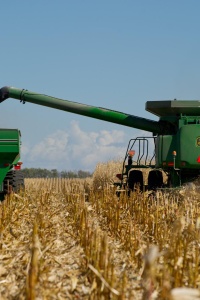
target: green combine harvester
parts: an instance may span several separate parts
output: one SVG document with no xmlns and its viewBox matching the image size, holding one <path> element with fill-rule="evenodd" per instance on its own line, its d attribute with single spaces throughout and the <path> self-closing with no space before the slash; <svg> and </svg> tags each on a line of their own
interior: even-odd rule
<svg viewBox="0 0 200 300">
<path fill-rule="evenodd" d="M 169 101 L 150 101 L 146 102 L 146 110 L 159 117 L 159 121 L 155 121 L 108 109 L 86 105 L 56 98 L 42 94 L 40 94 L 23 89 L 19 89 L 11 87 L 4 87 L 0 89 L 0 103 L 10 97 L 16 99 L 23 103 L 28 102 L 85 116 L 151 132 L 153 136 L 139 137 L 130 140 L 126 151 L 121 174 L 116 175 L 120 181 L 118 183 L 119 187 L 129 190 L 133 190 L 136 185 L 142 190 L 153 190 L 163 188 L 171 188 L 178 187 L 185 183 L 190 182 L 197 178 L 200 173 L 200 101 L 179 101 L 175 100 Z M 21 168 L 20 157 L 20 131 L 16 129 L 0 129 L 0 172 L 1 194 L 3 196 L 11 191 L 18 191 L 24 184 Z M 143 172 L 144 168 L 148 170 L 148 176 L 147 183 L 144 185 Z M 166 175 L 167 181 L 163 182 L 163 171 Z M 153 144 L 154 149 L 151 156 L 149 151 Z"/>
</svg>

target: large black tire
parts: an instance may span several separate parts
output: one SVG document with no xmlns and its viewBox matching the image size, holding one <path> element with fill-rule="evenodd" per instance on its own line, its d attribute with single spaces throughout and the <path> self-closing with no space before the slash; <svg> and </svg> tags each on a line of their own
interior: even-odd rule
<svg viewBox="0 0 200 300">
<path fill-rule="evenodd" d="M 22 189 L 24 189 L 24 176 L 22 171 L 20 170 L 12 170 L 8 172 L 3 182 L 4 192 L 6 194 L 11 192 L 12 191 L 16 193 L 17 193 Z"/>
<path fill-rule="evenodd" d="M 140 191 L 143 191 L 143 175 L 142 171 L 138 170 L 132 170 L 134 171 L 130 171 L 128 178 L 128 186 L 129 190 L 134 191 L 132 190 L 136 190 L 139 186 Z"/>
<path fill-rule="evenodd" d="M 148 189 L 151 190 L 156 190 L 157 188 L 161 188 L 163 185 L 163 175 L 161 171 L 159 170 L 152 170 L 149 172 L 148 179 Z"/>
</svg>

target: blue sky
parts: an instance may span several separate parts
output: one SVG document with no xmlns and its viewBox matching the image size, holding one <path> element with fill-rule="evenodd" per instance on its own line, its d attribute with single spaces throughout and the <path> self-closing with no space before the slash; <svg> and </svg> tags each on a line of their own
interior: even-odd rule
<svg viewBox="0 0 200 300">
<path fill-rule="evenodd" d="M 1 75 L 0 80 L 1 86 L 8 85 L 96 106 L 104 107 L 151 119 L 157 118 L 145 111 L 145 102 L 149 100 L 186 99 L 195 100 L 200 98 L 199 78 L 200 62 L 199 54 L 200 50 L 200 2 L 196 0 L 186 1 L 182 0 L 166 1 L 156 0 L 130 1 L 106 0 L 96 1 L 82 0 L 76 1 L 60 0 L 56 1 L 48 0 L 22 1 L 7 0 L 1 3 L 0 33 L 1 41 L 0 57 Z M 60 170 L 93 170 L 97 162 L 101 162 L 120 157 L 124 154 L 129 138 L 143 134 L 138 130 L 51 109 L 27 103 L 23 105 L 17 101 L 10 99 L 1 104 L 1 112 L 0 127 L 5 128 L 20 128 L 22 135 L 22 159 L 25 167 L 56 168 Z"/>
</svg>

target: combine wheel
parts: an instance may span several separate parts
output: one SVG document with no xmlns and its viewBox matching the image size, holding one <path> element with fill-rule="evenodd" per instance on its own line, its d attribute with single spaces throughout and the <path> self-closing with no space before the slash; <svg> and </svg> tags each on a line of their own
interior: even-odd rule
<svg viewBox="0 0 200 300">
<path fill-rule="evenodd" d="M 4 185 L 4 190 L 5 194 L 10 193 L 12 191 L 16 193 L 17 193 L 22 189 L 24 189 L 24 178 L 23 174 L 21 170 L 12 170 L 8 172 L 5 178 L 3 183 Z"/>
<path fill-rule="evenodd" d="M 159 170 L 152 170 L 149 172 L 148 179 L 148 189 L 151 190 L 155 190 L 157 188 L 161 188 L 163 185 L 163 175 L 161 171 Z"/>
<path fill-rule="evenodd" d="M 133 191 L 135 188 L 136 190 L 138 186 L 139 188 L 140 189 L 138 190 L 143 191 L 143 175 L 142 171 L 138 170 L 132 170 L 134 171 L 130 171 L 128 179 L 128 185 L 129 189 Z"/>
</svg>

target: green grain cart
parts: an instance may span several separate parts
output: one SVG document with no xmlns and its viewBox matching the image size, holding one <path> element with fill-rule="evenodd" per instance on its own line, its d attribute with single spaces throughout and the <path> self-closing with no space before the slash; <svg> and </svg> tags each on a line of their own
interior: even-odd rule
<svg viewBox="0 0 200 300">
<path fill-rule="evenodd" d="M 180 186 L 184 183 L 192 181 L 198 177 L 200 173 L 200 101 L 179 101 L 175 100 L 169 101 L 148 101 L 146 104 L 146 110 L 158 116 L 159 120 L 155 121 L 108 109 L 86 105 L 56 98 L 42 94 L 40 94 L 23 89 L 19 89 L 11 87 L 4 87 L 0 89 L 0 103 L 10 97 L 16 99 L 23 103 L 28 102 L 94 118 L 151 132 L 153 136 L 141 137 L 130 140 L 126 151 L 121 174 L 116 174 L 120 181 L 119 186 L 132 190 L 137 183 L 141 190 L 176 187 Z M 23 186 L 23 178 L 20 169 L 20 131 L 15 129 L 0 129 L 0 174 L 1 192 L 3 196 L 11 190 L 18 190 L 20 186 Z M 147 183 L 144 186 L 143 171 L 145 168 L 148 173 Z M 167 180 L 163 183 L 163 172 L 165 173 Z M 154 147 L 152 154 L 150 156 L 150 148 Z"/>
</svg>

